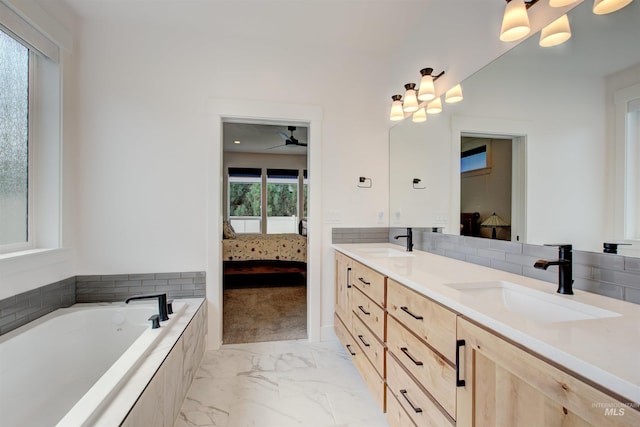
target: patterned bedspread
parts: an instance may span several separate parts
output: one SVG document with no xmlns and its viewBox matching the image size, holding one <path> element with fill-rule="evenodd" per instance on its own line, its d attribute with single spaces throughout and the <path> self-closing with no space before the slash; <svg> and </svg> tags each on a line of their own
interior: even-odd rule
<svg viewBox="0 0 640 427">
<path fill-rule="evenodd" d="M 236 239 L 223 239 L 223 260 L 228 261 L 259 260 L 274 260 L 306 262 L 307 242 L 307 238 L 298 234 L 237 234 Z"/>
</svg>

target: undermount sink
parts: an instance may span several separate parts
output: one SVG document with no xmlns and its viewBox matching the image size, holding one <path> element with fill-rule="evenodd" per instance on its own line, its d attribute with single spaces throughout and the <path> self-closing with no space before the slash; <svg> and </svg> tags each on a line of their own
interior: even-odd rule
<svg viewBox="0 0 640 427">
<path fill-rule="evenodd" d="M 398 257 L 412 257 L 416 255 L 405 251 L 389 248 L 381 247 L 379 248 L 367 248 L 359 249 L 359 251 L 367 254 L 368 256 L 377 257 L 393 258 Z"/>
<path fill-rule="evenodd" d="M 503 281 L 490 281 L 492 282 L 447 284 L 447 286 L 473 298 L 474 305 L 486 308 L 499 306 L 517 316 L 539 323 L 550 323 L 616 317 L 620 314 L 576 301 L 572 301 L 570 297 L 562 297 L 542 292 L 509 282 Z"/>
</svg>

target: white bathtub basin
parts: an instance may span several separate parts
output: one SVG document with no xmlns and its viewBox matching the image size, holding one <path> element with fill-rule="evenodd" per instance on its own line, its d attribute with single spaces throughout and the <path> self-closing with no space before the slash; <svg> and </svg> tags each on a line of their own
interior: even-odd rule
<svg viewBox="0 0 640 427">
<path fill-rule="evenodd" d="M 505 281 L 490 281 L 492 282 L 447 284 L 447 286 L 457 290 L 473 299 L 475 305 L 489 309 L 493 307 L 505 310 L 516 316 L 532 321 L 542 323 L 551 323 L 615 317 L 620 316 L 620 314 L 575 301 L 571 300 L 571 296 L 562 296 L 550 294 Z"/>
<path fill-rule="evenodd" d="M 381 248 L 369 248 L 359 249 L 359 251 L 367 254 L 368 256 L 386 258 L 409 257 L 414 257 L 415 255 L 411 253 L 406 251 L 389 248 L 379 247 Z"/>
</svg>

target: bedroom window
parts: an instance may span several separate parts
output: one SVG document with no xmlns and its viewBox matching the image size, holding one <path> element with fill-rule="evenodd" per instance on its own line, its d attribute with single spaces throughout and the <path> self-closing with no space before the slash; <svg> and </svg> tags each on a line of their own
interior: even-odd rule
<svg viewBox="0 0 640 427">
<path fill-rule="evenodd" d="M 267 234 L 288 233 L 297 233 L 299 217 L 298 212 L 298 178 L 299 174 L 298 170 L 288 169 L 267 169 Z"/>
<path fill-rule="evenodd" d="M 478 147 L 461 152 L 461 173 L 477 170 L 483 169 L 487 168 L 487 145 L 483 145 Z"/>
<path fill-rule="evenodd" d="M 229 168 L 228 190 L 229 210 L 229 219 L 236 232 L 241 233 L 260 233 L 262 213 L 261 207 L 262 189 L 262 171 L 258 168 Z"/>
</svg>

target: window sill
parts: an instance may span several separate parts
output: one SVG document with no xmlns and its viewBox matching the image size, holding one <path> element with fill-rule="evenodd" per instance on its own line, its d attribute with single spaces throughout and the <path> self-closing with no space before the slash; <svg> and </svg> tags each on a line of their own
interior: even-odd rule
<svg viewBox="0 0 640 427">
<path fill-rule="evenodd" d="M 37 248 L 15 252 L 0 254 L 0 273 L 5 276 L 27 271 L 32 271 L 52 265 L 70 262 L 72 257 L 72 252 L 70 248 Z"/>
</svg>

